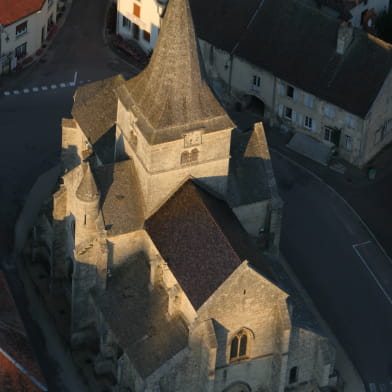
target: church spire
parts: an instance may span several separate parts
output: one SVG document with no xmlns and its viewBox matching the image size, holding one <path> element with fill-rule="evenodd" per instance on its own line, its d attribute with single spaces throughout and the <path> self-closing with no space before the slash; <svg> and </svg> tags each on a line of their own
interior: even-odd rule
<svg viewBox="0 0 392 392">
<path fill-rule="evenodd" d="M 170 0 L 165 15 L 161 31 L 152 57 L 149 64 L 143 72 L 127 82 L 127 87 L 131 100 L 131 104 L 139 113 L 153 130 L 146 138 L 153 144 L 180 137 L 184 127 L 197 123 L 214 120 L 216 130 L 230 128 L 232 124 L 224 110 L 211 91 L 205 79 L 200 65 L 199 54 L 190 8 L 188 0 Z M 180 128 L 175 132 L 166 130 L 173 127 Z"/>
</svg>

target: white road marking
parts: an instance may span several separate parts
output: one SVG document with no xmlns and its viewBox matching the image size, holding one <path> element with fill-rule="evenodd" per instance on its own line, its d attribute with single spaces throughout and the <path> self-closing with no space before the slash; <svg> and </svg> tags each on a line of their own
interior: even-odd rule
<svg viewBox="0 0 392 392">
<path fill-rule="evenodd" d="M 352 247 L 355 252 L 371 275 L 382 292 L 387 299 L 390 304 L 392 305 L 392 299 L 386 291 L 366 261 L 360 253 L 357 248 L 368 244 L 372 242 L 370 241 L 366 241 L 366 242 L 355 244 L 352 245 Z"/>
<path fill-rule="evenodd" d="M 46 84 L 42 86 L 29 88 L 24 88 L 20 90 L 6 91 L 2 92 L 4 96 L 16 95 L 20 95 L 21 91 L 25 94 L 27 94 L 31 92 L 48 91 L 49 89 L 54 90 L 58 88 L 72 87 L 76 86 L 77 82 L 76 81 L 77 76 L 77 72 L 75 72 L 74 81 L 68 82 L 62 82 L 58 84 L 51 84 L 49 88 Z M 83 84 L 87 82 L 85 81 L 80 80 L 82 81 L 78 81 L 78 84 Z"/>
</svg>

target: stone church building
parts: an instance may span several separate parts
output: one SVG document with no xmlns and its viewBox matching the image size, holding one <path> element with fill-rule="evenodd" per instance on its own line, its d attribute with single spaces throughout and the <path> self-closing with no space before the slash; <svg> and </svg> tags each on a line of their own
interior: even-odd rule
<svg viewBox="0 0 392 392">
<path fill-rule="evenodd" d="M 45 207 L 33 231 L 35 245 L 33 263 L 43 263 L 50 272 L 48 302 L 61 298 L 63 314 L 68 315 L 60 325 L 70 345 L 73 355 L 92 391 L 233 392 L 333 391 L 335 353 L 328 340 L 315 330 L 305 327 L 298 322 L 291 296 L 284 290 L 270 265 L 270 260 L 278 257 L 280 221 L 282 204 L 277 191 L 262 123 L 256 124 L 252 131 L 242 132 L 237 129 L 208 86 L 200 62 L 188 0 L 171 0 L 154 53 L 147 68 L 137 76 L 127 81 L 121 75 L 80 87 L 75 93 L 71 119 L 64 119 L 62 125 L 62 174 L 52 198 Z"/>
</svg>

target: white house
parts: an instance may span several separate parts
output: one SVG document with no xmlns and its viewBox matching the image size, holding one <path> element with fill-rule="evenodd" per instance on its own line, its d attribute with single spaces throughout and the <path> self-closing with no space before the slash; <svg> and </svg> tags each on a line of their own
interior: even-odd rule
<svg viewBox="0 0 392 392">
<path fill-rule="evenodd" d="M 139 44 L 147 53 L 154 48 L 157 39 L 161 24 L 161 18 L 166 8 L 167 0 L 149 0 L 145 1 L 137 0 L 117 0 L 117 20 L 116 33 L 122 36 L 123 38 L 136 40 Z"/>
<path fill-rule="evenodd" d="M 0 75 L 8 72 L 16 66 L 18 62 L 24 58 L 32 55 L 41 48 L 51 30 L 56 23 L 57 0 L 20 0 L 13 2 L 0 2 Z"/>
</svg>

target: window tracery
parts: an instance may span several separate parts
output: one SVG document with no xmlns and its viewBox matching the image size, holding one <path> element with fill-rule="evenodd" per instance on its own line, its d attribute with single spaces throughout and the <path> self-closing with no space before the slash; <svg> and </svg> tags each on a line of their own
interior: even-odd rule
<svg viewBox="0 0 392 392">
<path fill-rule="evenodd" d="M 230 346 L 230 361 L 234 361 L 242 359 L 249 357 L 249 336 L 248 332 L 244 329 L 242 329 L 232 338 Z"/>
</svg>

